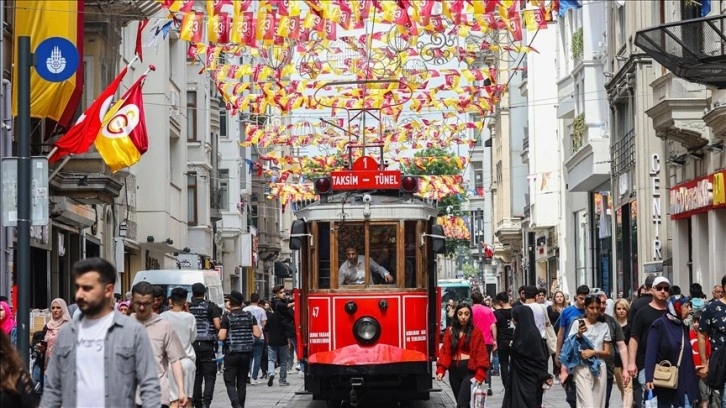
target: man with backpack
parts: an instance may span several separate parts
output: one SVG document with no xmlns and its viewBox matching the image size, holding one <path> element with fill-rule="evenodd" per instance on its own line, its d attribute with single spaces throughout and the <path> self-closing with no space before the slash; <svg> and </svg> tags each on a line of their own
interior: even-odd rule
<svg viewBox="0 0 726 408">
<path fill-rule="evenodd" d="M 232 408 L 244 408 L 246 397 L 246 384 L 255 339 L 261 338 L 261 331 L 254 316 L 250 312 L 242 310 L 243 296 L 240 292 L 233 290 L 230 294 L 229 298 L 230 312 L 223 317 L 219 334 L 219 341 L 227 341 L 228 351 L 225 356 L 223 377 Z"/>
<path fill-rule="evenodd" d="M 216 377 L 215 347 L 217 340 L 217 332 L 220 328 L 220 311 L 217 305 L 204 299 L 207 288 L 203 283 L 194 283 L 192 287 L 192 299 L 188 310 L 195 318 L 197 326 L 197 334 L 193 346 L 196 357 L 196 372 L 194 384 L 193 403 L 195 408 L 210 408 L 213 396 Z M 202 392 L 202 382 L 205 386 Z"/>
</svg>

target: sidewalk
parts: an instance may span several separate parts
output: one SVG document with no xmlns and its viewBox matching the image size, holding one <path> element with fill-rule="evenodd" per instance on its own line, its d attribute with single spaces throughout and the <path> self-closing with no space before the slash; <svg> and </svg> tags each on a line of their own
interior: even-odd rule
<svg viewBox="0 0 726 408">
<path fill-rule="evenodd" d="M 307 407 L 324 408 L 328 406 L 323 401 L 312 402 L 312 397 L 308 394 L 296 395 L 297 391 L 303 393 L 303 378 L 298 376 L 298 371 L 288 373 L 287 381 L 292 385 L 283 387 L 279 386 L 277 375 L 273 387 L 268 387 L 266 380 L 257 385 L 248 385 L 245 408 L 298 408 Z M 448 383 L 448 374 L 442 382 L 434 381 L 433 386 L 443 391 L 431 394 L 431 401 L 415 404 L 416 407 L 455 407 L 454 397 Z M 554 385 L 545 393 L 543 404 L 545 408 L 570 408 L 566 402 L 564 389 L 559 385 Z M 487 397 L 487 408 L 501 408 L 504 397 L 504 389 L 501 376 L 492 376 L 492 396 Z M 215 392 L 212 408 L 226 408 L 230 406 L 221 373 L 217 377 Z M 621 394 L 614 384 L 610 404 L 610 408 L 622 408 Z M 383 406 L 376 404 L 376 408 L 383 408 Z"/>
</svg>

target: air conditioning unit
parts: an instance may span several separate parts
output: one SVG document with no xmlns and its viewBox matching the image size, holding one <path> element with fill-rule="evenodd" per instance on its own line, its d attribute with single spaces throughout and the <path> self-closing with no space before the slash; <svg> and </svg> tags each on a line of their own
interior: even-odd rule
<svg viewBox="0 0 726 408">
<path fill-rule="evenodd" d="M 173 90 L 170 93 L 170 105 L 174 110 L 178 110 L 179 108 L 179 94 L 177 91 Z"/>
</svg>

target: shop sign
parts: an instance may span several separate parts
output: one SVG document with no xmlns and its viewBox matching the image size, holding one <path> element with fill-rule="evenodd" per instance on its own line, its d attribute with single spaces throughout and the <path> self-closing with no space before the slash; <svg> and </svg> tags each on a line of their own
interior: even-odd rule
<svg viewBox="0 0 726 408">
<path fill-rule="evenodd" d="M 711 209 L 726 207 L 726 171 L 722 171 L 710 175 L 677 185 L 670 190 L 670 207 L 671 219 L 683 219 L 699 213 L 705 212 Z"/>
<path fill-rule="evenodd" d="M 712 182 L 713 186 L 713 208 L 726 208 L 726 170 L 714 173 Z"/>
<path fill-rule="evenodd" d="M 650 169 L 652 201 L 652 222 L 654 225 L 654 237 L 652 245 L 652 257 L 655 262 L 663 259 L 662 254 L 662 244 L 660 238 L 660 226 L 662 222 L 661 203 L 661 191 L 660 178 L 659 176 L 661 171 L 660 158 L 659 154 L 652 154 L 651 161 L 651 169 Z"/>
</svg>

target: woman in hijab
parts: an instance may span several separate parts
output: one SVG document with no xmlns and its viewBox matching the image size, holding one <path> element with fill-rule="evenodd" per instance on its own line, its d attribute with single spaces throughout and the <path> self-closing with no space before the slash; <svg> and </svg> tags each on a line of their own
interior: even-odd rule
<svg viewBox="0 0 726 408">
<path fill-rule="evenodd" d="M 686 407 L 695 406 L 700 397 L 696 373 L 692 357 L 692 350 L 688 328 L 683 322 L 689 315 L 691 309 L 688 297 L 681 297 L 671 296 L 667 302 L 666 312 L 663 317 L 655 320 L 649 331 L 645 357 L 645 373 L 646 381 L 645 388 L 653 391 L 658 400 L 658 407 Z M 653 382 L 655 365 L 666 359 L 674 366 L 679 365 L 677 389 L 656 387 Z"/>
<path fill-rule="evenodd" d="M 119 302 L 117 305 L 117 310 L 122 313 L 120 314 L 127 315 L 128 315 L 129 308 L 129 304 L 131 304 L 127 301 L 122 301 L 124 302 Z"/>
<path fill-rule="evenodd" d="M 549 354 L 546 349 L 540 332 L 535 323 L 532 309 L 528 307 L 514 307 L 512 311 L 512 320 L 515 326 L 510 354 L 510 369 L 502 408 L 525 408 L 538 407 L 542 406 L 543 388 L 544 383 L 552 384 L 552 378 L 548 372 L 548 364 Z"/>
<path fill-rule="evenodd" d="M 71 317 L 66 302 L 60 298 L 56 298 L 51 303 L 51 320 L 46 325 L 44 329 L 45 335 L 44 340 L 46 343 L 46 347 L 45 361 L 50 361 L 50 360 L 57 337 L 62 327 L 67 323 L 71 321 Z"/>
<path fill-rule="evenodd" d="M 472 308 L 467 304 L 462 303 L 455 307 L 454 319 L 451 326 L 445 332 L 437 363 L 436 377 L 437 381 L 442 381 L 444 374 L 448 369 L 451 388 L 457 400 L 457 408 L 468 408 L 470 404 L 471 390 L 471 383 L 476 382 L 478 386 L 485 381 L 489 362 L 488 354 L 481 331 L 474 326 L 472 320 Z"/>
<path fill-rule="evenodd" d="M 0 301 L 0 326 L 3 332 L 10 337 L 12 344 L 16 344 L 16 323 L 12 315 L 9 305 L 5 301 Z"/>
</svg>

